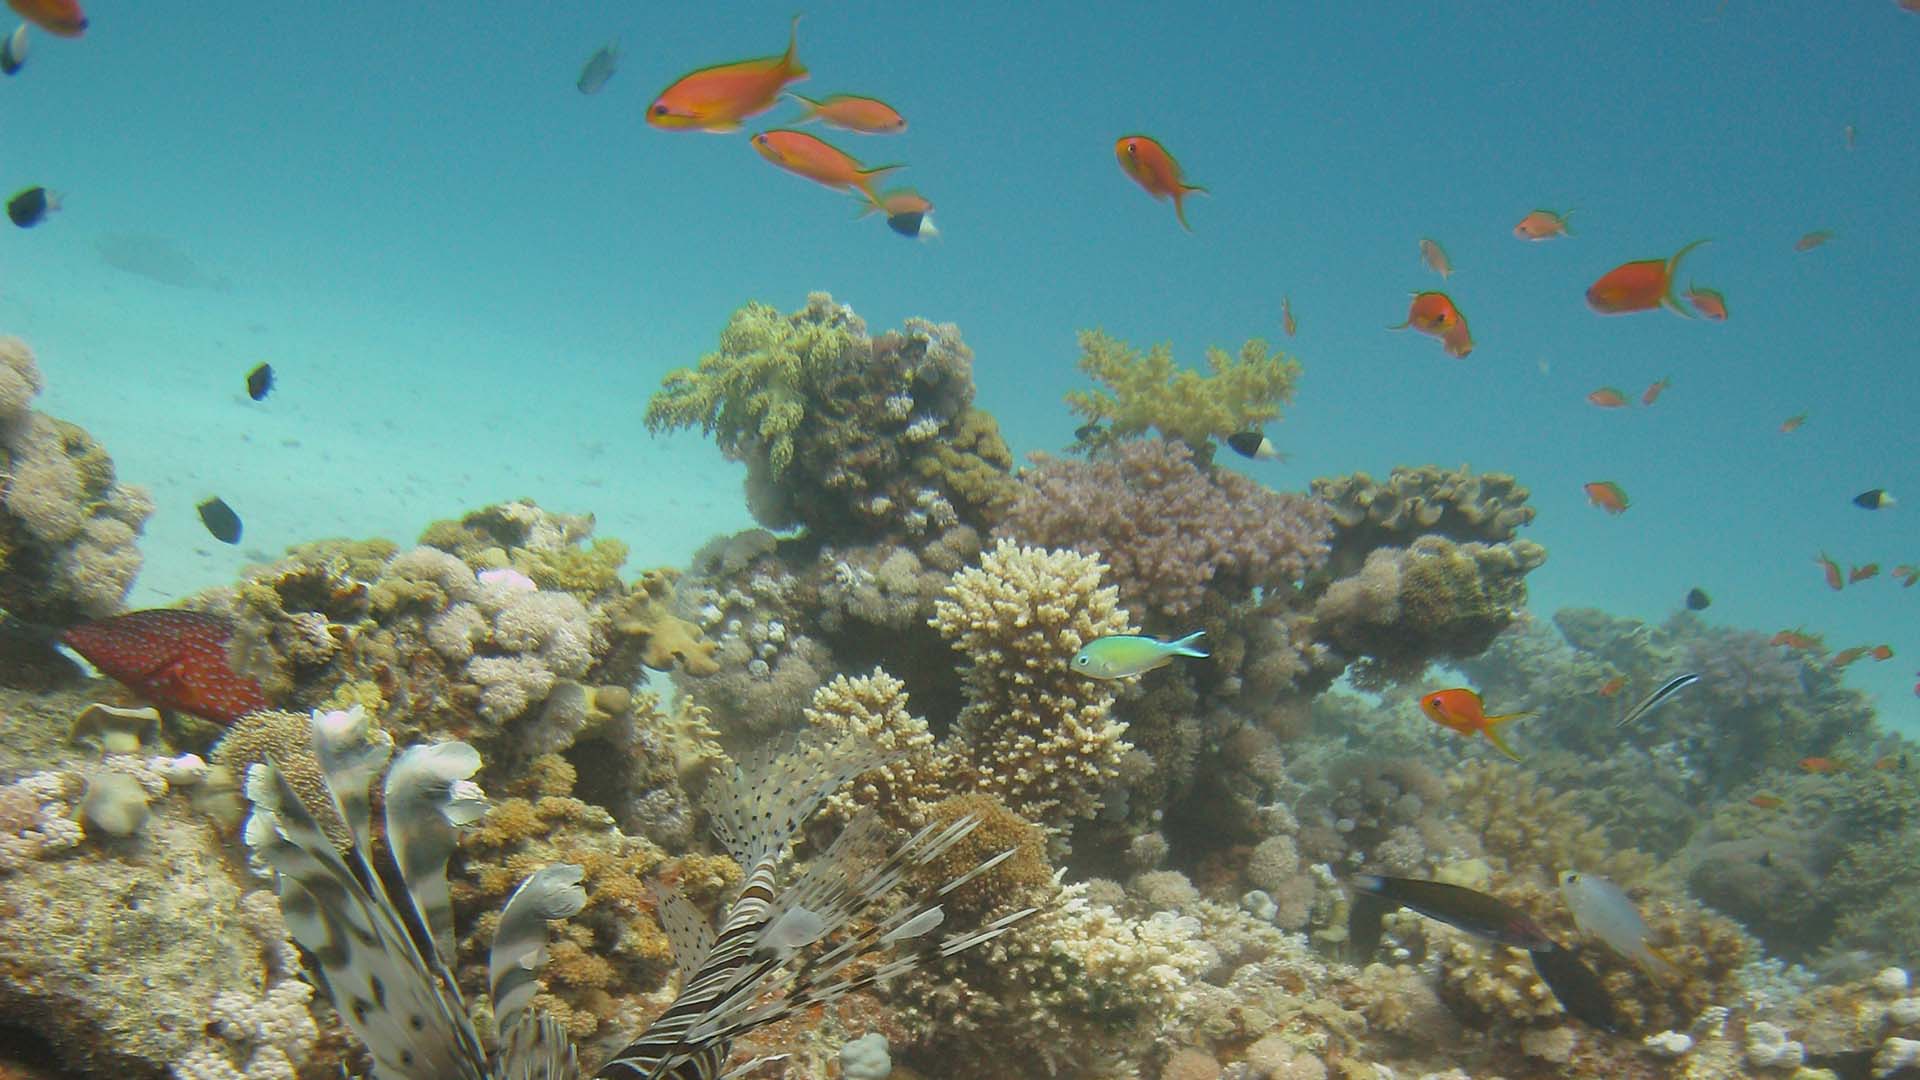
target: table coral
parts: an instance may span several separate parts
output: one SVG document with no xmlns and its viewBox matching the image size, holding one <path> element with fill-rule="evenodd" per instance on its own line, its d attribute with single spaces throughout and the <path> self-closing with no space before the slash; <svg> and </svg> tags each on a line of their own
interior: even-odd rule
<svg viewBox="0 0 1920 1080">
<path fill-rule="evenodd" d="M 1430 466 L 1395 467 L 1383 485 L 1364 472 L 1313 480 L 1312 493 L 1330 505 L 1336 533 L 1329 567 L 1340 578 L 1359 570 L 1369 553 L 1379 547 L 1405 547 L 1422 535 L 1438 535 L 1457 542 L 1503 543 L 1514 539 L 1519 528 L 1533 521 L 1534 509 L 1526 504 L 1530 492 L 1507 473 L 1475 473 L 1465 465 L 1453 470 Z"/>
<path fill-rule="evenodd" d="M 931 622 L 965 658 L 962 677 L 968 701 L 956 722 L 982 789 L 999 794 L 1015 812 L 1058 830 L 1075 818 L 1091 817 L 1099 808 L 1102 788 L 1118 775 L 1121 756 L 1127 751 L 1123 725 L 1112 718 L 1113 693 L 1108 684 L 1073 673 L 1068 661 L 1083 645 L 1101 636 L 1134 631 L 1113 587 L 1099 584 L 1107 567 L 1096 558 L 1072 552 L 1019 547 L 1004 539 L 974 566 L 956 573 Z"/>
<path fill-rule="evenodd" d="M 755 302 L 735 312 L 721 336 L 720 349 L 702 358 L 696 367 L 671 371 L 648 405 L 645 422 L 654 433 L 697 426 L 715 438 L 725 456 L 748 464 L 748 504 L 757 521 L 777 529 L 801 524 L 820 535 L 842 538 L 876 534 L 925 535 L 964 521 L 980 525 L 1005 497 L 1011 458 L 992 418 L 973 408 L 972 356 L 955 326 L 908 318 L 903 330 L 869 338 L 864 321 L 825 293 L 813 293 L 803 309 L 789 316 Z"/>
<path fill-rule="evenodd" d="M 1179 440 L 1204 460 L 1211 460 L 1212 443 L 1279 418 L 1280 406 L 1291 401 L 1300 371 L 1299 362 L 1272 350 L 1261 339 L 1248 340 L 1235 355 L 1211 346 L 1206 352 L 1207 374 L 1176 366 L 1170 344 L 1156 344 L 1145 356 L 1100 330 L 1088 330 L 1079 334 L 1080 370 L 1104 385 L 1104 390 L 1075 390 L 1066 395 L 1070 409 L 1092 422 L 1108 424 L 1112 435 L 1124 438 L 1155 431 L 1168 439 Z"/>
<path fill-rule="evenodd" d="M 1327 509 L 1318 500 L 1274 492 L 1241 474 L 1196 462 L 1193 452 L 1179 442 L 1138 438 L 1115 444 L 1084 462 L 1036 456 L 1036 467 L 1021 474 L 1018 493 L 995 535 L 1099 556 L 1108 564 L 1130 610 L 1165 622 L 1170 632 L 1212 592 L 1231 602 L 1245 601 L 1256 588 L 1275 589 L 1296 584 L 1325 559 L 1330 531 Z"/>
<path fill-rule="evenodd" d="M 109 615 L 119 609 L 143 562 L 135 543 L 154 507 L 147 490 L 118 482 L 111 457 L 87 432 L 77 426 L 31 409 L 31 402 L 45 384 L 30 349 L 18 338 L 0 338 L 0 609 L 20 620 L 54 626 Z"/>
</svg>

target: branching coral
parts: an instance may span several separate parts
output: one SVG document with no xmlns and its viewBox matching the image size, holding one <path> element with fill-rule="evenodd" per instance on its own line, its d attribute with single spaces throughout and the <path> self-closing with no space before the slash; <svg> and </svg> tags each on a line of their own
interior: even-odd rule
<svg viewBox="0 0 1920 1080">
<path fill-rule="evenodd" d="M 1325 558 L 1330 530 L 1326 508 L 1317 500 L 1272 491 L 1238 473 L 1196 465 L 1192 452 L 1180 443 L 1153 439 L 1122 441 L 1087 462 L 1036 457 L 1037 467 L 1021 473 L 1019 493 L 997 533 L 1024 542 L 1071 549 L 1106 560 L 1130 610 L 1175 621 L 1195 610 L 1210 591 L 1228 602 L 1245 601 L 1255 588 L 1273 589 L 1298 582 Z"/>
<path fill-rule="evenodd" d="M 966 658 L 963 678 L 968 701 L 957 722 L 982 789 L 1000 795 L 1015 812 L 1056 829 L 1097 812 L 1103 787 L 1116 777 L 1128 745 L 1122 737 L 1126 726 L 1112 719 L 1113 694 L 1108 684 L 1073 673 L 1069 660 L 1084 645 L 1100 636 L 1132 631 L 1114 587 L 1099 584 L 1106 567 L 1096 558 L 1070 552 L 1018 547 L 1003 540 L 975 566 L 955 575 L 931 622 Z"/>
<path fill-rule="evenodd" d="M 27 622 L 56 626 L 115 613 L 120 607 L 142 564 L 135 542 L 154 507 L 146 490 L 117 482 L 113 461 L 85 430 L 29 408 L 43 382 L 30 349 L 16 338 L 0 338 L 0 610 Z"/>
<path fill-rule="evenodd" d="M 869 339 L 864 322 L 825 293 L 814 293 L 803 310 L 787 316 L 756 302 L 736 312 L 721 337 L 721 347 L 690 369 L 673 370 L 648 405 L 645 424 L 655 433 L 697 426 L 714 437 L 725 455 L 748 464 L 748 502 L 757 520 L 772 527 L 805 526 L 833 538 L 875 532 L 918 536 L 968 521 L 979 524 L 1006 495 L 1011 458 L 991 418 L 973 408 L 972 357 L 955 327 L 909 318 L 903 330 Z"/>
<path fill-rule="evenodd" d="M 1211 456 L 1211 443 L 1279 418 L 1280 406 L 1292 400 L 1300 363 L 1271 349 L 1260 339 L 1248 340 L 1236 355 L 1211 347 L 1206 351 L 1208 374 L 1176 367 L 1170 344 L 1156 344 L 1145 356 L 1099 330 L 1081 332 L 1079 369 L 1105 386 L 1106 390 L 1078 390 L 1066 395 L 1072 411 L 1090 420 L 1110 424 L 1111 434 L 1123 438 L 1151 431 L 1184 443 L 1197 454 Z"/>
<path fill-rule="evenodd" d="M 1314 480 L 1311 491 L 1330 505 L 1336 530 L 1330 567 L 1335 576 L 1345 576 L 1359 569 L 1370 552 L 1384 546 L 1405 547 L 1421 535 L 1436 535 L 1459 542 L 1503 543 L 1514 539 L 1518 528 L 1532 522 L 1535 510 L 1525 504 L 1530 493 L 1510 475 L 1501 473 L 1476 474 L 1464 465 L 1454 471 L 1431 466 L 1393 468 L 1385 484 L 1379 484 L 1366 472 Z"/>
</svg>

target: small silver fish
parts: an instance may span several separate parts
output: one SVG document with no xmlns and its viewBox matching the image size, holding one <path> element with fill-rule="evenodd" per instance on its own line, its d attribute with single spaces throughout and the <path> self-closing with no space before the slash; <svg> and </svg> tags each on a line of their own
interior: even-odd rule
<svg viewBox="0 0 1920 1080">
<path fill-rule="evenodd" d="M 1580 931 L 1599 939 L 1622 956 L 1634 961 L 1650 972 L 1662 967 L 1669 972 L 1677 971 L 1673 963 L 1648 944 L 1649 930 L 1633 903 L 1617 885 L 1604 878 L 1569 870 L 1561 873 L 1559 880 L 1563 897 Z"/>
<path fill-rule="evenodd" d="M 577 81 L 577 87 L 582 94 L 592 95 L 600 91 L 616 72 L 619 64 L 619 49 L 617 40 L 611 41 L 593 54 L 584 65 Z"/>
</svg>

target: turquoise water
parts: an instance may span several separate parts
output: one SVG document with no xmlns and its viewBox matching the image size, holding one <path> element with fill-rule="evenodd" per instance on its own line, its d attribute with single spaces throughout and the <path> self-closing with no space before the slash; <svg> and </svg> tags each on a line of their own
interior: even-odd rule
<svg viewBox="0 0 1920 1080">
<path fill-rule="evenodd" d="M 522 493 L 560 510 L 591 510 L 646 563 L 682 561 L 706 534 L 746 524 L 735 473 L 700 439 L 647 437 L 638 418 L 661 374 L 710 350 L 730 310 L 754 297 L 788 310 L 825 288 L 883 329 L 914 313 L 960 324 L 975 352 L 980 396 L 1019 451 L 1063 446 L 1076 423 L 1058 399 L 1076 385 L 1074 330 L 1097 325 L 1141 345 L 1165 339 L 1191 364 L 1205 345 L 1279 334 L 1279 298 L 1291 295 L 1307 376 L 1274 439 L 1295 458 L 1258 474 L 1278 488 L 1317 476 L 1427 462 L 1515 472 L 1531 488 L 1549 564 L 1530 578 L 1538 611 L 1582 603 L 1658 620 L 1695 584 L 1715 597 L 1708 618 L 1769 630 L 1804 624 L 1835 645 L 1892 643 L 1895 661 L 1850 669 L 1889 725 L 1920 734 L 1914 592 L 1881 578 L 1832 594 L 1812 560 L 1920 562 L 1911 297 L 1919 280 L 1919 18 L 1890 3 L 1486 6 L 1226 6 L 1200 19 L 1157 5 L 975 7 L 812 6 L 799 30 L 805 93 L 860 92 L 895 103 L 913 125 L 904 137 L 833 139 L 867 161 L 908 161 L 903 178 L 935 201 L 940 241 L 907 243 L 838 195 L 774 170 L 736 136 L 654 131 L 640 117 L 655 93 L 690 67 L 780 51 L 791 8 L 741 4 L 718 13 L 615 5 L 140 5 L 99 1 L 83 41 L 36 36 L 26 71 L 0 85 L 0 187 L 46 184 L 69 198 L 48 225 L 0 236 L 0 328 L 31 341 L 52 384 L 41 406 L 87 425 L 162 505 L 145 543 L 149 601 L 230 580 L 246 554 L 325 534 L 411 535 L 428 520 Z M 1726 292 L 1733 318 L 1718 325 L 1657 312 L 1603 319 L 1585 308 L 1584 288 L 1620 261 L 1665 255 L 1704 236 L 1681 276 Z M 1404 318 L 1407 292 L 1441 286 L 1415 253 L 1422 235 L 1444 243 L 1458 271 L 1446 287 L 1471 321 L 1479 348 L 1455 362 L 1430 339 L 1381 329 Z M 1111 143 L 1131 131 L 1155 135 L 1212 194 L 1189 201 L 1190 236 L 1116 168 Z M 210 544 L 191 509 L 210 490 L 222 493 L 249 522 L 241 551 Z M 1575 209 L 1572 238 L 1527 245 L 1509 231 L 1531 208 Z M 1602 384 L 1638 392 L 1666 374 L 1674 385 L 1654 408 L 1600 411 L 1583 398 Z M 581 62 L 617 35 L 624 64 L 596 97 L 573 88 Z M 281 370 L 282 388 L 262 407 L 238 394 L 244 372 L 264 358 Z M 1582 482 L 1620 482 L 1635 505 L 1616 519 L 1585 504 Z M 101 243 L 149 253 L 144 275 L 104 263 Z M 1877 514 L 1849 503 L 1874 486 L 1906 500 Z M 1796 254 L 1794 240 L 1815 228 L 1837 233 L 1828 246 Z"/>
</svg>

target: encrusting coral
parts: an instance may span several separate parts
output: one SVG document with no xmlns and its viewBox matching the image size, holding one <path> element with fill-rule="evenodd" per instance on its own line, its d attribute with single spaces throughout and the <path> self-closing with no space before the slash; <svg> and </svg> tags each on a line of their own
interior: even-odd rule
<svg viewBox="0 0 1920 1080">
<path fill-rule="evenodd" d="M 30 408 L 44 383 L 31 350 L 18 338 L 0 338 L 0 611 L 29 623 L 58 626 L 117 612 L 142 565 L 136 542 L 154 504 L 145 489 L 118 482 L 111 457 L 84 429 Z"/>
<path fill-rule="evenodd" d="M 803 310 L 788 316 L 755 302 L 735 312 L 721 336 L 720 347 L 691 368 L 675 369 L 649 402 L 644 422 L 654 433 L 696 426 L 713 436 L 725 455 L 748 464 L 748 506 L 758 521 L 777 529 L 800 524 L 825 537 L 876 530 L 915 537 L 966 522 L 979 525 L 1008 492 L 1011 457 L 991 417 L 973 409 L 972 354 L 954 326 L 909 318 L 903 330 L 869 338 L 864 321 L 825 293 L 813 293 Z"/>
<path fill-rule="evenodd" d="M 1294 585 L 1325 558 L 1330 530 L 1326 508 L 1317 500 L 1275 492 L 1238 473 L 1196 463 L 1193 453 L 1177 441 L 1137 438 L 1108 445 L 1085 462 L 1036 456 L 1036 467 L 1020 474 L 1019 492 L 995 533 L 1027 543 L 1075 550 L 1104 559 L 1130 610 L 1145 618 L 1158 615 L 1174 622 L 1196 610 L 1210 592 L 1233 604 L 1247 599 L 1256 588 L 1271 589 Z"/>
<path fill-rule="evenodd" d="M 1205 460 L 1210 460 L 1213 443 L 1279 418 L 1280 406 L 1290 401 L 1301 369 L 1297 361 L 1271 350 L 1261 339 L 1248 340 L 1235 355 L 1211 346 L 1206 352 L 1207 374 L 1175 365 L 1170 344 L 1157 344 L 1143 356 L 1119 340 L 1096 329 L 1080 333 L 1080 370 L 1104 385 L 1104 390 L 1075 390 L 1066 395 L 1071 410 L 1090 421 L 1108 424 L 1112 436 L 1126 438 L 1154 431 L 1167 438 L 1181 441 Z"/>
</svg>

